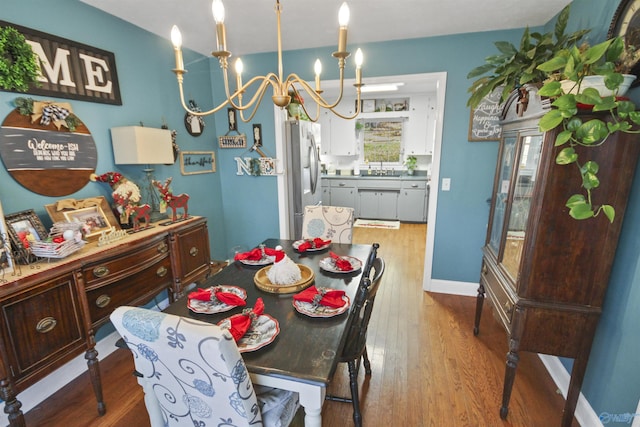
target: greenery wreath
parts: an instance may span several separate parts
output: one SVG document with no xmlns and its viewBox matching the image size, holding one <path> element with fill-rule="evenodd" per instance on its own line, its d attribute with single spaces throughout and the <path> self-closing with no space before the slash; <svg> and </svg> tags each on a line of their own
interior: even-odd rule
<svg viewBox="0 0 640 427">
<path fill-rule="evenodd" d="M 0 27 L 0 88 L 7 90 L 14 90 L 24 92 L 28 90 L 30 83 L 35 82 L 40 72 L 35 55 L 31 47 L 26 41 L 25 37 L 14 28 L 7 26 L 5 27 Z"/>
</svg>

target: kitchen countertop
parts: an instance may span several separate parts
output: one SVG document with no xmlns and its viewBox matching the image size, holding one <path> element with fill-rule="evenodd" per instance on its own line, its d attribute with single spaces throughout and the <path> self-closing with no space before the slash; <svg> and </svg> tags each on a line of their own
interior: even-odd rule
<svg viewBox="0 0 640 427">
<path fill-rule="evenodd" d="M 321 179 L 369 179 L 406 180 L 417 180 L 421 181 L 430 180 L 428 176 L 426 171 L 417 171 L 413 175 L 409 175 L 405 172 L 395 172 L 390 175 L 376 175 L 373 171 L 371 175 L 369 175 L 365 172 L 358 175 L 335 175 L 321 174 Z"/>
</svg>

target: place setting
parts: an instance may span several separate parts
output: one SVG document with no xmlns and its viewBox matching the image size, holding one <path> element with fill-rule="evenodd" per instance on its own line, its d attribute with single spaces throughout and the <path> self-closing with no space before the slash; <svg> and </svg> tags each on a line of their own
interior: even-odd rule
<svg viewBox="0 0 640 427">
<path fill-rule="evenodd" d="M 234 260 L 249 266 L 262 266 L 269 265 L 275 262 L 277 255 L 281 251 L 271 248 L 266 247 L 262 244 L 257 247 L 247 252 L 239 252 L 234 255 Z"/>
<path fill-rule="evenodd" d="M 297 251 L 301 253 L 310 252 L 316 252 L 321 251 L 328 248 L 331 244 L 331 240 L 325 240 L 318 238 L 314 238 L 312 239 L 306 239 L 298 240 L 292 243 L 293 248 Z"/>
<path fill-rule="evenodd" d="M 242 307 L 246 305 L 247 294 L 245 290 L 239 287 L 230 285 L 219 285 L 206 288 L 200 288 L 188 294 L 187 306 L 192 312 L 202 314 L 213 314 L 225 312 L 237 307 Z"/>
<path fill-rule="evenodd" d="M 218 322 L 218 326 L 229 331 L 236 342 L 238 348 L 241 353 L 255 351 L 273 342 L 279 333 L 280 329 L 278 320 L 269 315 L 264 313 L 264 303 L 262 298 L 258 298 L 253 308 L 245 308 L 241 313 L 233 315 Z"/>
<path fill-rule="evenodd" d="M 347 311 L 350 306 L 350 299 L 344 291 L 325 287 L 317 287 L 313 285 L 294 295 L 292 299 L 293 306 L 297 312 L 310 317 L 316 317 L 327 318 L 339 315 Z"/>
<path fill-rule="evenodd" d="M 360 270 L 362 266 L 362 262 L 357 258 L 344 255 L 339 255 L 330 251 L 328 256 L 319 260 L 319 267 L 323 270 L 330 273 L 343 274 L 353 273 Z"/>
</svg>

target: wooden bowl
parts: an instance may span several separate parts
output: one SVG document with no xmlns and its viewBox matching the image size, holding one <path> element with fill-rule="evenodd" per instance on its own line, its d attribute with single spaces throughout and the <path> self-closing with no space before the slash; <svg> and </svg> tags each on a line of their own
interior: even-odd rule
<svg viewBox="0 0 640 427">
<path fill-rule="evenodd" d="M 266 292 L 278 294 L 290 293 L 297 292 L 306 288 L 312 284 L 314 280 L 314 272 L 309 267 L 300 264 L 296 264 L 300 269 L 302 278 L 299 281 L 292 284 L 283 285 L 279 285 L 271 283 L 267 275 L 267 273 L 272 266 L 267 266 L 257 271 L 254 277 L 254 284 L 260 289 Z"/>
</svg>

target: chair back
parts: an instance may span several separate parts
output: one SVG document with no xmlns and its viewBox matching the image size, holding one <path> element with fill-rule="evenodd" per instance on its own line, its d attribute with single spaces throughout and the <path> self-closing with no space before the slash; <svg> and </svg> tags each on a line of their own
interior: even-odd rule
<svg viewBox="0 0 640 427">
<path fill-rule="evenodd" d="M 262 416 L 251 380 L 235 342 L 229 332 L 215 325 L 187 318 L 141 308 L 123 306 L 116 309 L 111 315 L 112 322 L 134 355 L 135 368 L 139 374 L 139 381 L 145 392 L 145 401 L 150 417 L 152 427 L 161 426 L 172 426 L 217 425 L 223 419 L 225 425 L 242 426 L 261 425 Z"/>
<path fill-rule="evenodd" d="M 300 238 L 307 239 L 320 238 L 324 240 L 330 240 L 337 243 L 352 243 L 352 237 L 354 218 L 354 209 L 347 207 L 328 206 L 322 205 L 317 205 L 304 207 L 302 230 Z"/>
<path fill-rule="evenodd" d="M 365 350 L 366 346 L 366 338 L 369 321 L 371 316 L 377 292 L 378 291 L 385 268 L 385 263 L 382 258 L 376 257 L 369 269 L 369 273 L 373 268 L 373 280 L 363 273 L 352 307 L 349 314 L 347 339 L 341 357 L 342 361 L 354 360 L 359 358 Z"/>
</svg>

